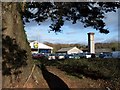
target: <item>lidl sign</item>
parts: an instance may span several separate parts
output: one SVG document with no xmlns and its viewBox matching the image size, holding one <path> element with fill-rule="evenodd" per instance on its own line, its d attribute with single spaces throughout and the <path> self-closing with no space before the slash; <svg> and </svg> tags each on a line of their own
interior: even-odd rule
<svg viewBox="0 0 120 90">
<path fill-rule="evenodd" d="M 34 42 L 33 45 L 34 48 L 38 48 L 38 42 Z"/>
</svg>

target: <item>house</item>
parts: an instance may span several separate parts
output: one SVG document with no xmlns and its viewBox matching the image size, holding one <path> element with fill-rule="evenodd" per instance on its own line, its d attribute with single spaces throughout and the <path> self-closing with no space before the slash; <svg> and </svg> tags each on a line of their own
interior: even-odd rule
<svg viewBox="0 0 120 90">
<path fill-rule="evenodd" d="M 48 53 L 52 53 L 53 48 L 49 46 L 34 40 L 30 41 L 29 41 L 31 49 L 31 52 L 34 53 L 40 53 L 44 54 Z"/>
<path fill-rule="evenodd" d="M 84 52 L 76 47 L 70 47 L 68 48 L 62 48 L 55 53 L 69 54 L 74 54 L 77 53 L 75 54 L 80 53 Z"/>
</svg>

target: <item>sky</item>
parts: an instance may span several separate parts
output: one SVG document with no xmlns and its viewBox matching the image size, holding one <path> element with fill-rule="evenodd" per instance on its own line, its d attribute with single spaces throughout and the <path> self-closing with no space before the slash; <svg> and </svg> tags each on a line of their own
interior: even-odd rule
<svg viewBox="0 0 120 90">
<path fill-rule="evenodd" d="M 95 33 L 94 37 L 95 43 L 110 42 L 114 41 L 118 41 L 118 11 L 116 12 L 111 12 L 106 14 L 105 16 L 106 18 L 105 17 L 106 28 L 108 28 L 110 32 L 111 33 L 105 34 L 101 33 L 97 30 L 94 29 L 90 27 L 86 28 L 84 28 L 82 23 L 80 22 L 79 22 L 76 24 L 71 24 L 71 22 L 65 22 L 65 25 L 61 27 L 62 32 L 60 32 L 56 33 L 52 31 L 50 33 L 49 30 L 50 28 L 49 27 L 51 23 L 49 20 L 47 20 L 39 25 L 35 22 L 32 21 L 32 22 L 26 24 L 25 29 L 27 36 L 28 40 L 36 40 L 42 43 L 45 42 L 56 43 L 73 44 L 77 43 L 87 45 L 88 41 L 88 37 L 87 33 L 91 32 Z"/>
</svg>

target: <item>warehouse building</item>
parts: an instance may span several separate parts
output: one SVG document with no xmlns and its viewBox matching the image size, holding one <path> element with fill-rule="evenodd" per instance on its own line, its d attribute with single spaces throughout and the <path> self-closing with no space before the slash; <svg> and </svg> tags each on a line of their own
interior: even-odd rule
<svg viewBox="0 0 120 90">
<path fill-rule="evenodd" d="M 60 53 L 65 54 L 73 54 L 82 53 L 84 52 L 76 47 L 70 47 L 68 48 L 62 48 L 55 53 L 59 53 L 62 54 Z"/>
<path fill-rule="evenodd" d="M 30 41 L 29 41 L 31 49 L 31 52 L 34 53 L 42 53 L 43 54 L 52 53 L 53 48 L 49 46 L 34 40 Z"/>
</svg>

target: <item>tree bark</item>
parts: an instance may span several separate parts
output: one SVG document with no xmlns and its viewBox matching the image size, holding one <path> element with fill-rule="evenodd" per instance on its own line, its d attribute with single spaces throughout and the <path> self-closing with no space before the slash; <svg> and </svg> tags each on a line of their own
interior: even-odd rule
<svg viewBox="0 0 120 90">
<path fill-rule="evenodd" d="M 27 40 L 26 34 L 25 34 L 23 22 L 21 17 L 21 13 L 18 11 L 23 7 L 18 4 L 20 3 L 6 2 L 8 3 L 4 2 L 6 3 L 2 3 L 2 39 L 3 43 L 2 41 L 3 48 L 2 46 L 3 52 L 2 58 L 3 56 L 2 65 L 2 71 L 3 73 L 2 82 L 3 80 L 2 84 L 3 88 L 12 88 L 10 87 L 18 88 L 22 88 L 23 86 L 30 74 L 33 66 L 34 66 L 34 64 L 31 57 L 31 53 L 29 44 Z M 18 67 L 16 66 L 17 64 L 23 64 L 20 66 L 18 65 Z M 15 74 L 15 72 L 20 72 L 20 74 Z M 10 73 L 7 73 L 8 72 Z"/>
</svg>

